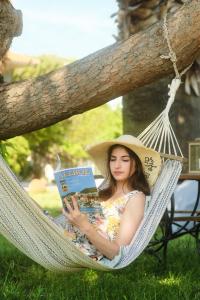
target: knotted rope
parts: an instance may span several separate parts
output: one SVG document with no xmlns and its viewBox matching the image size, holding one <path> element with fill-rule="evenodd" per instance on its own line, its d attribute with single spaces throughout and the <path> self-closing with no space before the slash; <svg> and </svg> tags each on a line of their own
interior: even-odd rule
<svg viewBox="0 0 200 300">
<path fill-rule="evenodd" d="M 164 59 L 170 59 L 173 65 L 174 70 L 175 74 L 175 78 L 172 79 L 171 84 L 168 85 L 169 90 L 168 95 L 168 100 L 167 104 L 165 108 L 159 116 L 137 137 L 147 146 L 162 153 L 164 157 L 165 156 L 176 159 L 180 159 L 183 158 L 183 155 L 176 137 L 172 127 L 169 120 L 169 111 L 173 103 L 178 89 L 181 83 L 181 78 L 184 73 L 192 66 L 190 65 L 186 68 L 180 73 L 179 73 L 177 65 L 177 58 L 175 53 L 171 45 L 170 41 L 168 28 L 167 23 L 167 16 L 165 13 L 163 24 L 163 30 L 164 36 L 167 42 L 169 53 L 168 55 L 161 55 L 160 57 Z"/>
</svg>

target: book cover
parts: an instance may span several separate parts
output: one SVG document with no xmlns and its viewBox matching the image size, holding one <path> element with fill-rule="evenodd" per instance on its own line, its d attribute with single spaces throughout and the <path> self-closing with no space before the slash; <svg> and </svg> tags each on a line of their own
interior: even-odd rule
<svg viewBox="0 0 200 300">
<path fill-rule="evenodd" d="M 65 204 L 63 200 L 66 197 L 71 204 L 71 196 L 75 194 L 79 205 L 80 211 L 87 213 L 93 213 L 98 212 L 102 209 L 100 203 L 98 200 L 98 192 L 96 187 L 94 175 L 91 167 L 75 167 L 77 168 L 72 168 L 59 170 L 54 172 L 55 179 L 62 202 L 64 208 L 65 208 Z"/>
</svg>

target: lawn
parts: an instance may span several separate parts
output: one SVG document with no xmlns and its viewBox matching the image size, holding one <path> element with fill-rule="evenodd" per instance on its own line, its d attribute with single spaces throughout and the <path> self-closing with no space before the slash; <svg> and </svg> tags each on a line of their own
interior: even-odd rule
<svg viewBox="0 0 200 300">
<path fill-rule="evenodd" d="M 78 273 L 53 273 L 45 269 L 34 262 L 19 251 L 0 235 L 0 300 L 47 299 L 52 300 L 85 299 L 89 300 L 98 299 L 130 300 L 161 299 L 180 300 L 200 299 L 200 257 L 197 253 L 194 240 L 190 237 L 182 237 L 175 241 L 170 241 L 168 252 L 168 259 L 166 268 L 158 262 L 156 258 L 144 253 L 133 263 L 128 267 L 122 270 L 113 272 L 102 272 L 90 270 L 82 271 Z M 44 193 L 32 195 L 35 200 L 43 207 L 55 215 L 59 213 L 60 209 L 60 201 L 56 191 L 51 191 L 51 193 Z"/>
</svg>

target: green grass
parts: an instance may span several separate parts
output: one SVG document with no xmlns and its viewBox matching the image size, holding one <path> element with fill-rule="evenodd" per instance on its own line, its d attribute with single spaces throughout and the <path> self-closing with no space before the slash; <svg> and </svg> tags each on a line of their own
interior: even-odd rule
<svg viewBox="0 0 200 300">
<path fill-rule="evenodd" d="M 92 270 L 87 270 L 76 273 L 54 273 L 46 270 L 24 255 L 2 237 L 0 235 L 0 300 L 44 299 L 55 300 L 84 299 L 91 300 L 95 299 L 102 300 L 106 299 L 123 300 L 129 299 L 134 300 L 159 299 L 180 300 L 200 300 L 200 257 L 196 252 L 194 239 L 188 236 L 170 242 L 168 250 L 168 260 L 166 268 L 156 260 L 156 258 L 144 253 L 132 264 L 123 270 L 111 272 L 100 272 Z M 60 210 L 60 201 L 56 192 L 50 194 L 44 193 L 33 196 L 38 203 L 56 215 Z"/>
<path fill-rule="evenodd" d="M 62 207 L 61 200 L 56 187 L 55 187 L 51 189 L 51 191 L 44 192 L 40 193 L 30 193 L 30 196 L 42 207 L 47 210 L 53 215 L 57 215 L 61 213 L 62 209 Z"/>
</svg>

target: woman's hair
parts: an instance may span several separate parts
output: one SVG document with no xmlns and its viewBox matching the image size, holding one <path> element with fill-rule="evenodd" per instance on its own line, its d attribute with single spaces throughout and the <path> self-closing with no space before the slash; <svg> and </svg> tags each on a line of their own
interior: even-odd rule
<svg viewBox="0 0 200 300">
<path fill-rule="evenodd" d="M 118 144 L 116 144 L 111 146 L 108 150 L 107 155 L 107 176 L 106 181 L 108 186 L 104 188 L 99 190 L 99 195 L 101 199 L 106 200 L 111 197 L 114 192 L 116 185 L 116 181 L 112 175 L 110 169 L 110 162 L 112 153 L 114 149 L 120 147 L 125 149 L 129 155 L 131 160 L 130 170 L 131 170 L 133 163 L 134 160 L 135 162 L 135 171 L 132 175 L 131 174 L 127 180 L 127 182 L 128 186 L 134 190 L 138 190 L 143 192 L 146 196 L 150 194 L 150 188 L 144 173 L 142 164 L 140 159 L 135 152 L 134 152 L 125 146 Z"/>
</svg>

